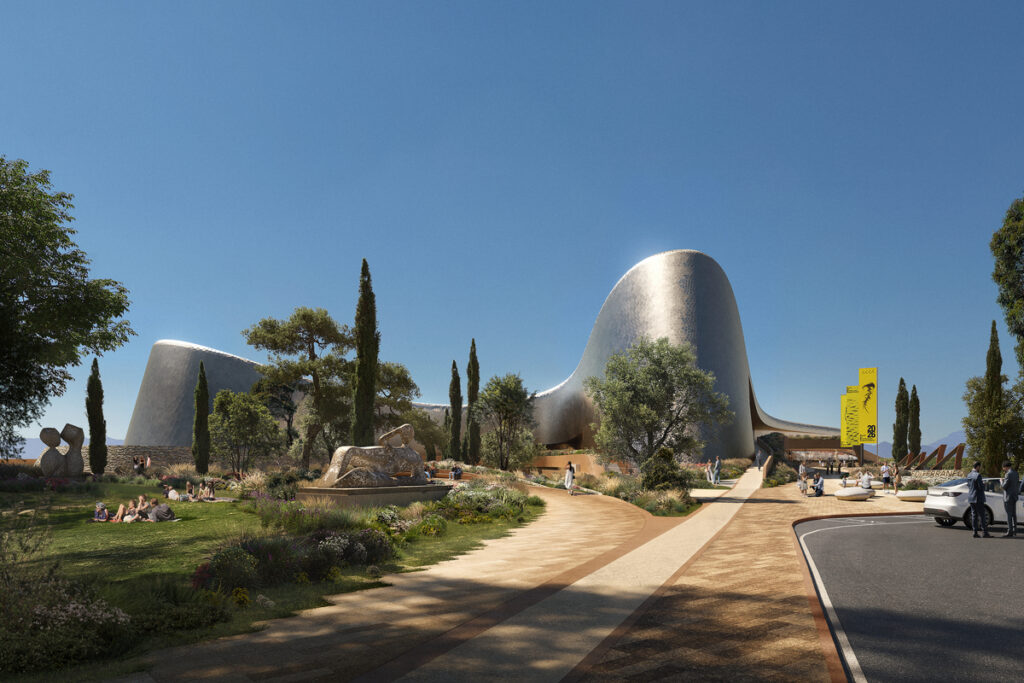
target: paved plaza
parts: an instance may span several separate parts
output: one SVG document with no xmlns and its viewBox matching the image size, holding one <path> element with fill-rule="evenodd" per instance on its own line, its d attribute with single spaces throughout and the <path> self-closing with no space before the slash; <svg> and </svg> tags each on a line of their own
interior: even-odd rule
<svg viewBox="0 0 1024 683">
<path fill-rule="evenodd" d="M 619 500 L 598 495 L 569 496 L 563 491 L 541 488 L 534 490 L 548 502 L 545 514 L 536 521 L 474 551 L 419 572 L 387 576 L 389 587 L 331 597 L 331 605 L 272 622 L 262 631 L 158 652 L 145 657 L 145 670 L 122 681 L 216 680 L 220 681 L 455 680 L 844 680 L 843 672 L 792 530 L 799 519 L 848 514 L 920 513 L 921 505 L 882 495 L 858 504 L 832 498 L 801 498 L 794 485 L 762 490 L 761 473 L 752 467 L 723 494 L 708 498 L 700 510 L 686 518 L 660 518 Z"/>
</svg>

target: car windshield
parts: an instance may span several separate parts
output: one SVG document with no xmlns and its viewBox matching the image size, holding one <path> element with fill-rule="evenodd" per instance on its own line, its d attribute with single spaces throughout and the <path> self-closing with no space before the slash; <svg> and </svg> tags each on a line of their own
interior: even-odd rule
<svg viewBox="0 0 1024 683">
<path fill-rule="evenodd" d="M 954 479 L 938 485 L 936 486 L 943 487 L 950 487 L 965 484 L 969 481 L 965 478 L 960 478 L 958 479 Z"/>
</svg>

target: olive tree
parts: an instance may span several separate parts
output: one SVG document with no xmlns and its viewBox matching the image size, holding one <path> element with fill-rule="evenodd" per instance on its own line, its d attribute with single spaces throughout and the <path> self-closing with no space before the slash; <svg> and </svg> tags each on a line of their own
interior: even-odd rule
<svg viewBox="0 0 1024 683">
<path fill-rule="evenodd" d="M 727 396 L 714 390 L 715 374 L 698 367 L 692 347 L 688 344 L 674 345 L 666 338 L 654 340 L 642 337 L 623 352 L 614 354 L 606 362 L 604 377 L 588 377 L 584 382 L 585 391 L 595 404 L 599 421 L 593 425 L 601 462 L 620 460 L 641 466 L 661 448 L 667 446 L 676 453 L 699 457 L 705 445 L 703 435 L 732 419 Z"/>
</svg>

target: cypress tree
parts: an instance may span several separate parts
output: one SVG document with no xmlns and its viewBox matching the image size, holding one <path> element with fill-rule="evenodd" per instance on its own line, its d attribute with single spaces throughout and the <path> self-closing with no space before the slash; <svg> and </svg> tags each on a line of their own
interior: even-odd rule
<svg viewBox="0 0 1024 683">
<path fill-rule="evenodd" d="M 355 320 L 356 364 L 353 394 L 352 443 L 356 446 L 369 446 L 374 444 L 374 406 L 376 395 L 376 383 L 380 334 L 377 327 L 375 298 L 368 263 L 363 258 L 360 278 L 359 291 Z"/>
<path fill-rule="evenodd" d="M 896 421 L 893 425 L 893 435 L 892 456 L 898 464 L 908 455 L 908 438 L 909 400 L 904 380 L 901 376 L 895 403 Z"/>
<path fill-rule="evenodd" d="M 210 452 L 210 435 L 208 421 L 211 408 L 210 404 L 209 391 L 204 364 L 201 360 L 194 395 L 194 411 L 192 453 L 197 472 L 205 475 L 208 471 Z"/>
<path fill-rule="evenodd" d="M 90 438 L 89 453 L 89 463 L 93 474 L 103 474 L 107 461 L 106 430 L 105 419 L 103 413 L 103 390 L 98 367 L 98 359 L 94 358 L 87 384 L 86 407 Z"/>
<path fill-rule="evenodd" d="M 1004 458 L 1003 435 L 1001 418 L 1004 412 L 1004 399 L 1003 378 L 1001 372 L 1002 362 L 996 323 L 993 319 L 990 334 L 990 344 L 986 358 L 986 372 L 984 378 L 984 398 L 989 424 L 985 434 L 981 456 L 983 472 L 991 476 L 999 472 L 1001 463 Z"/>
<path fill-rule="evenodd" d="M 462 403 L 461 384 L 456 362 L 452 360 L 451 379 L 449 390 L 451 422 L 449 436 L 449 457 L 457 461 L 462 461 L 461 446 L 461 429 Z"/>
<path fill-rule="evenodd" d="M 480 450 L 481 440 L 479 420 L 474 410 L 478 397 L 480 376 L 475 341 L 475 337 L 472 341 L 467 369 L 467 388 L 468 410 L 467 421 L 468 443 L 466 457 L 468 464 L 478 464 L 480 460 Z"/>
<path fill-rule="evenodd" d="M 918 395 L 916 389 L 916 385 L 913 385 L 910 396 L 909 403 L 908 438 L 908 451 L 916 456 L 920 453 L 921 447 L 920 412 L 920 405 Z"/>
<path fill-rule="evenodd" d="M 451 422 L 450 408 L 445 408 L 443 424 L 443 428 L 444 434 L 448 436 L 448 440 L 442 444 L 442 455 L 444 459 L 450 459 L 450 444 Z"/>
</svg>

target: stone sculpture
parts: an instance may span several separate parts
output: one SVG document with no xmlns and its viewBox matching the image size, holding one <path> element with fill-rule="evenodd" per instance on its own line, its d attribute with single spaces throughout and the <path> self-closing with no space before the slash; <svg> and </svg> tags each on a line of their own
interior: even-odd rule
<svg viewBox="0 0 1024 683">
<path fill-rule="evenodd" d="M 38 459 L 37 464 L 43 472 L 45 477 L 59 476 L 58 471 L 63 470 L 64 464 L 64 454 L 57 449 L 61 441 L 60 434 L 55 428 L 49 427 L 41 430 L 39 437 L 48 448 Z"/>
<path fill-rule="evenodd" d="M 72 424 L 65 424 L 60 437 L 69 444 L 69 448 L 65 456 L 66 476 L 73 477 L 81 477 L 84 473 L 84 462 L 82 454 L 82 448 L 85 438 L 84 430 Z"/>
<path fill-rule="evenodd" d="M 334 453 L 329 467 L 322 477 L 314 483 L 314 487 L 331 488 L 357 488 L 386 487 L 404 485 L 419 485 L 427 483 L 421 456 L 408 445 L 414 434 L 412 425 L 405 424 L 400 427 L 381 436 L 378 440 L 379 446 L 371 447 L 342 446 L 337 449 Z M 387 441 L 395 436 L 401 436 L 402 446 L 393 448 Z M 410 476 L 396 477 L 400 473 L 409 473 Z"/>
<path fill-rule="evenodd" d="M 84 443 L 84 430 L 72 424 L 66 424 L 59 434 L 55 428 L 44 428 L 40 433 L 40 439 L 49 447 L 40 457 L 37 463 L 45 477 L 81 477 L 84 472 L 84 462 L 81 450 Z M 58 448 L 62 438 L 70 445 L 66 453 L 61 453 Z"/>
</svg>

